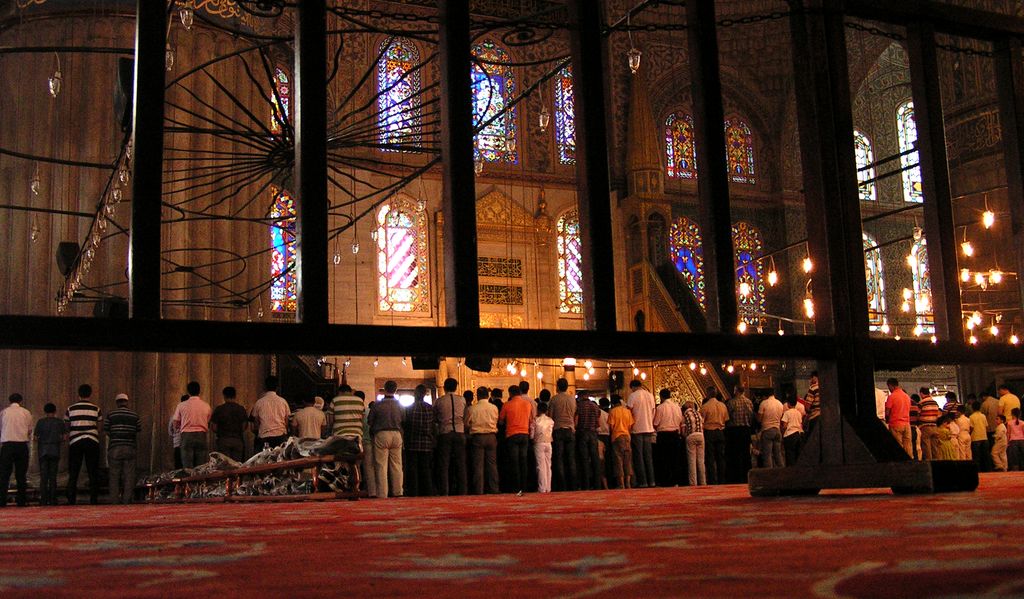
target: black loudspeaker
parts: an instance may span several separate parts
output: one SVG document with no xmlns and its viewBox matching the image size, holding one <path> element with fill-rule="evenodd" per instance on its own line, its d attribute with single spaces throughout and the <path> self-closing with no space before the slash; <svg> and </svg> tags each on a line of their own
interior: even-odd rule
<svg viewBox="0 0 1024 599">
<path fill-rule="evenodd" d="M 474 356 L 468 356 L 465 361 L 467 368 L 479 372 L 490 372 L 492 368 L 492 357 Z"/>
<path fill-rule="evenodd" d="M 58 244 L 56 252 L 56 260 L 58 268 L 62 275 L 67 276 L 73 267 L 77 258 L 79 250 L 78 243 L 65 241 Z"/>
<path fill-rule="evenodd" d="M 94 317 L 98 318 L 121 319 L 127 319 L 129 314 L 128 302 L 120 298 L 109 298 L 98 301 L 94 306 Z"/>
<path fill-rule="evenodd" d="M 608 384 L 611 391 L 618 391 L 624 388 L 624 371 L 618 370 L 614 370 L 610 372 Z"/>
<path fill-rule="evenodd" d="M 114 103 L 115 117 L 119 122 L 122 131 L 126 133 L 130 131 L 132 126 L 133 100 L 134 76 L 134 59 L 123 57 L 118 59 L 118 84 L 115 92 Z"/>
<path fill-rule="evenodd" d="M 440 358 L 437 356 L 411 356 L 412 368 L 415 370 L 436 370 L 439 368 Z"/>
</svg>

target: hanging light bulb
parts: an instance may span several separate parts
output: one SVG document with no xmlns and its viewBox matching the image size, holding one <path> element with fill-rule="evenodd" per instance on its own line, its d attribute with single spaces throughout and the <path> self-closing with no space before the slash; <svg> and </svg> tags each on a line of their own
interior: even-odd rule
<svg viewBox="0 0 1024 599">
<path fill-rule="evenodd" d="M 641 62 L 642 52 L 638 49 L 632 46 L 627 53 L 627 61 L 631 74 L 635 75 L 639 70 Z"/>
<path fill-rule="evenodd" d="M 167 71 L 171 71 L 173 69 L 175 60 L 175 51 L 169 42 L 165 46 L 165 67 Z"/>
<path fill-rule="evenodd" d="M 34 219 L 33 220 L 30 233 L 30 239 L 34 244 L 38 240 L 40 233 L 40 229 L 38 225 Z"/>
<path fill-rule="evenodd" d="M 190 30 L 194 22 L 194 13 L 190 4 L 183 5 L 179 11 L 179 17 L 182 24 L 186 30 Z"/>
<path fill-rule="evenodd" d="M 699 370 L 700 374 L 703 376 L 707 375 L 708 371 L 706 367 L 703 365 L 702 365 Z"/>
<path fill-rule="evenodd" d="M 374 368 L 378 367 L 379 363 L 379 358 L 375 357 L 374 362 L 373 360 L 372 364 Z"/>
<path fill-rule="evenodd" d="M 647 373 L 645 372 L 641 372 L 640 375 L 640 379 L 644 381 L 647 379 Z"/>
<path fill-rule="evenodd" d="M 41 192 L 41 181 L 38 172 L 35 172 L 32 177 L 30 183 L 30 190 L 34 196 L 39 196 Z"/>
<path fill-rule="evenodd" d="M 738 332 L 742 334 L 746 332 L 747 328 L 747 324 L 746 322 L 741 320 L 738 324 L 737 327 Z"/>
<path fill-rule="evenodd" d="M 757 363 L 753 361 L 748 364 L 748 367 L 751 371 L 756 370 L 757 366 Z"/>
<path fill-rule="evenodd" d="M 692 361 L 689 364 L 689 368 L 691 371 L 696 370 L 697 366 L 696 362 Z"/>
<path fill-rule="evenodd" d="M 358 241 L 353 241 L 351 248 L 352 253 L 354 254 L 358 254 L 360 249 L 360 245 Z"/>
<path fill-rule="evenodd" d="M 909 301 L 905 300 L 901 303 L 901 311 L 907 313 L 909 313 L 910 309 L 910 305 Z"/>
<path fill-rule="evenodd" d="M 974 254 L 974 249 L 970 241 L 964 241 L 961 245 L 962 253 L 967 257 L 972 257 Z"/>
<path fill-rule="evenodd" d="M 890 331 L 890 327 L 887 322 L 883 322 L 883 323 L 880 328 L 880 331 L 884 334 L 888 335 Z"/>
<path fill-rule="evenodd" d="M 336 266 L 340 265 L 342 259 L 341 257 L 341 253 L 337 251 L 336 251 L 333 256 L 333 264 Z"/>
<path fill-rule="evenodd" d="M 810 273 L 813 269 L 813 263 L 809 256 L 803 259 L 802 264 L 802 268 L 805 273 Z"/>
<path fill-rule="evenodd" d="M 639 375 L 640 371 L 639 368 L 635 367 L 632 370 L 633 377 Z"/>
<path fill-rule="evenodd" d="M 587 373 L 591 375 L 595 374 L 595 370 L 596 371 L 594 367 L 591 367 L 587 369 Z"/>
<path fill-rule="evenodd" d="M 264 316 L 264 311 L 262 306 L 261 305 L 258 309 L 257 314 L 257 318 L 262 319 Z"/>
<path fill-rule="evenodd" d="M 777 334 L 780 336 L 784 336 L 785 334 L 785 332 L 780 323 L 780 325 L 778 329 L 777 330 Z"/>
<path fill-rule="evenodd" d="M 903 288 L 902 291 L 902 297 L 904 301 L 909 301 L 912 297 L 912 291 L 908 288 Z"/>
<path fill-rule="evenodd" d="M 778 282 L 779 278 L 777 273 L 774 269 L 768 272 L 768 282 L 770 286 L 775 286 Z"/>
<path fill-rule="evenodd" d="M 51 97 L 56 98 L 59 94 L 61 90 L 63 80 L 61 71 L 58 68 L 48 79 L 48 90 Z"/>
<path fill-rule="evenodd" d="M 520 370 L 519 374 L 521 378 L 525 378 L 527 375 L 528 374 L 526 369 L 524 368 Z"/>
<path fill-rule="evenodd" d="M 980 286 L 985 285 L 986 281 L 985 275 L 979 272 L 974 274 L 974 283 Z"/>
<path fill-rule="evenodd" d="M 750 295 L 751 290 L 750 286 L 748 282 L 745 281 L 740 283 L 739 288 L 739 293 L 741 297 L 746 297 Z"/>
<path fill-rule="evenodd" d="M 130 178 L 130 174 L 127 168 L 123 167 L 118 171 L 118 180 L 122 186 L 127 184 Z"/>
<path fill-rule="evenodd" d="M 115 187 L 111 193 L 111 197 L 114 203 L 116 204 L 121 202 L 123 197 L 123 193 L 119 187 Z"/>
<path fill-rule="evenodd" d="M 986 229 L 990 229 L 994 225 L 995 219 L 995 215 L 991 210 L 986 209 L 983 213 L 982 217 L 982 221 L 983 225 Z"/>
<path fill-rule="evenodd" d="M 593 362 L 589 359 L 584 362 L 584 367 L 593 374 L 592 369 L 593 371 Z"/>
<path fill-rule="evenodd" d="M 732 374 L 733 373 L 735 369 L 733 365 L 731 364 L 724 369 L 730 374 Z"/>
<path fill-rule="evenodd" d="M 344 363 L 345 368 L 347 368 L 351 366 L 351 358 L 347 358 Z"/>
<path fill-rule="evenodd" d="M 803 304 L 805 315 L 810 319 L 814 318 L 814 306 L 812 297 L 804 297 Z"/>
<path fill-rule="evenodd" d="M 115 212 L 115 204 L 111 203 L 106 203 L 103 208 L 103 212 L 109 217 L 113 216 Z"/>
<path fill-rule="evenodd" d="M 973 319 L 969 319 L 966 325 L 966 326 L 968 330 L 972 330 L 974 329 L 976 325 Z"/>
<path fill-rule="evenodd" d="M 924 330 L 922 324 L 918 324 L 914 327 L 913 331 L 914 335 L 919 337 L 923 334 Z"/>
<path fill-rule="evenodd" d="M 401 361 L 403 366 L 407 366 L 407 358 L 403 356 Z"/>
<path fill-rule="evenodd" d="M 584 373 L 583 377 L 584 381 L 589 381 L 590 379 L 590 374 L 588 373 Z"/>
<path fill-rule="evenodd" d="M 932 344 L 937 344 L 938 339 L 936 335 L 932 335 L 930 339 Z"/>
<path fill-rule="evenodd" d="M 1019 339 L 1017 335 L 1016 334 L 1012 334 L 1009 338 L 1009 342 L 1013 345 L 1018 345 L 1019 343 Z"/>
<path fill-rule="evenodd" d="M 974 311 L 971 317 L 974 322 L 979 325 L 982 323 L 982 314 L 978 311 Z"/>
<path fill-rule="evenodd" d="M 908 254 L 905 259 L 908 266 L 912 269 L 916 269 L 917 265 L 917 257 L 913 254 Z"/>
<path fill-rule="evenodd" d="M 1001 271 L 997 270 L 990 270 L 988 279 L 991 284 L 998 284 L 1002 282 L 1002 277 L 1003 275 Z"/>
<path fill-rule="evenodd" d="M 969 343 L 972 345 L 977 345 L 978 341 L 977 337 L 973 335 L 972 334 L 969 338 Z"/>
<path fill-rule="evenodd" d="M 960 277 L 962 282 L 966 283 L 970 281 L 971 275 L 969 269 L 963 268 L 960 272 Z"/>
<path fill-rule="evenodd" d="M 997 325 L 993 323 L 990 328 L 989 331 L 992 336 L 998 336 L 1000 331 Z"/>
<path fill-rule="evenodd" d="M 539 128 L 541 132 L 545 132 L 550 124 L 551 115 L 546 105 L 543 105 L 538 115 L 538 122 Z"/>
<path fill-rule="evenodd" d="M 901 337 L 897 332 L 894 336 L 894 340 L 898 341 L 901 340 Z"/>
</svg>

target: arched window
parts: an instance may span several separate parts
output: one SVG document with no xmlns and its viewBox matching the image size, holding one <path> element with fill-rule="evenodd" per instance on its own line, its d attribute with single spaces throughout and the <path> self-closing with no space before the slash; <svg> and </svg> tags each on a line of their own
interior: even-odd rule
<svg viewBox="0 0 1024 599">
<path fill-rule="evenodd" d="M 738 222 L 732 225 L 733 242 L 735 258 L 738 310 L 740 318 L 749 324 L 756 324 L 765 310 L 764 263 L 759 259 L 763 251 L 763 241 L 760 233 L 757 229 L 745 222 Z"/>
<path fill-rule="evenodd" d="M 566 66 L 558 74 L 555 80 L 554 102 L 555 110 L 555 128 L 556 142 L 558 147 L 560 163 L 568 165 L 575 164 L 576 160 L 576 148 L 573 77 L 570 66 Z"/>
<path fill-rule="evenodd" d="M 284 124 L 287 123 L 290 116 L 290 85 L 288 76 L 281 68 L 275 68 L 274 73 L 274 88 L 271 95 L 271 109 L 270 130 L 276 134 L 281 133 Z"/>
<path fill-rule="evenodd" d="M 886 308 L 884 294 L 884 277 L 881 253 L 874 238 L 862 232 L 865 255 L 865 275 L 866 279 L 869 322 L 869 330 L 876 331 L 886 322 Z"/>
<path fill-rule="evenodd" d="M 905 202 L 923 202 L 922 176 L 919 161 L 919 153 L 915 148 L 917 140 L 916 124 L 912 100 L 907 100 L 898 106 L 896 114 L 898 145 L 901 155 L 900 161 L 902 170 L 902 178 Z"/>
<path fill-rule="evenodd" d="M 271 260 L 271 311 L 279 313 L 295 313 L 297 304 L 295 263 L 296 253 L 295 243 L 296 209 L 294 199 L 288 192 L 272 186 L 270 190 L 272 194 L 272 202 L 270 210 Z"/>
<path fill-rule="evenodd" d="M 692 116 L 685 113 L 672 113 L 665 120 L 665 144 L 667 175 L 671 177 L 689 179 L 695 179 L 697 175 L 695 157 L 694 133 Z"/>
<path fill-rule="evenodd" d="M 413 202 L 404 198 L 394 197 L 380 207 L 377 214 L 376 242 L 377 246 L 379 310 L 383 312 L 421 312 L 429 310 L 429 288 L 426 214 Z"/>
<path fill-rule="evenodd" d="M 734 182 L 750 184 L 755 184 L 755 165 L 754 160 L 753 137 L 749 127 L 742 119 L 732 118 L 724 122 L 727 158 L 730 180 Z"/>
<path fill-rule="evenodd" d="M 517 88 L 508 53 L 488 39 L 472 47 L 471 77 L 474 112 L 474 126 L 476 130 L 474 159 L 489 162 L 504 162 L 513 164 L 517 162 L 516 141 L 515 108 L 509 104 Z"/>
<path fill-rule="evenodd" d="M 421 79 L 419 67 L 420 56 L 416 45 L 408 39 L 389 37 L 381 44 L 377 78 L 377 89 L 379 141 L 385 151 L 397 151 L 396 145 L 418 143 L 421 138 L 421 103 L 420 99 Z"/>
<path fill-rule="evenodd" d="M 875 175 L 875 171 L 873 165 L 874 161 L 871 143 L 865 135 L 855 129 L 854 133 L 855 155 L 859 187 L 858 188 L 859 197 L 861 201 L 872 201 L 876 200 L 876 189 L 874 181 Z"/>
<path fill-rule="evenodd" d="M 670 234 L 670 245 L 671 257 L 677 270 L 680 272 L 692 291 L 702 308 L 706 308 L 705 301 L 705 287 L 703 266 L 702 240 L 699 226 L 691 220 L 685 217 L 677 217 L 672 224 Z"/>
<path fill-rule="evenodd" d="M 559 281 L 559 308 L 561 313 L 581 314 L 583 304 L 580 237 L 578 212 L 574 209 L 565 213 L 558 219 L 556 228 L 557 234 L 558 269 Z"/>
<path fill-rule="evenodd" d="M 911 267 L 912 274 L 914 302 L 917 325 L 921 326 L 924 334 L 934 334 L 934 315 L 932 311 L 931 287 L 926 240 L 918 228 L 914 234 L 914 240 L 912 244 L 909 263 Z"/>
</svg>

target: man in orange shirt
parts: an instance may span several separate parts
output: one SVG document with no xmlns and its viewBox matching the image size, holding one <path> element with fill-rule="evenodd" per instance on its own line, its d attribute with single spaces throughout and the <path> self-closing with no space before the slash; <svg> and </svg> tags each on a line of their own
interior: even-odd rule
<svg viewBox="0 0 1024 599">
<path fill-rule="evenodd" d="M 506 444 L 508 448 L 510 468 L 512 475 L 512 487 L 520 496 L 523 492 L 527 478 L 527 453 L 532 430 L 536 416 L 534 403 L 523 396 L 519 386 L 513 385 L 508 388 L 510 400 L 502 406 L 499 416 L 499 423 L 505 424 L 505 430 Z"/>
<path fill-rule="evenodd" d="M 619 481 L 620 488 L 630 488 L 632 471 L 630 430 L 634 423 L 634 419 L 630 410 L 622 405 L 622 399 L 618 396 L 612 396 L 612 408 L 608 416 L 608 424 L 615 455 L 615 464 L 613 470 Z"/>
</svg>

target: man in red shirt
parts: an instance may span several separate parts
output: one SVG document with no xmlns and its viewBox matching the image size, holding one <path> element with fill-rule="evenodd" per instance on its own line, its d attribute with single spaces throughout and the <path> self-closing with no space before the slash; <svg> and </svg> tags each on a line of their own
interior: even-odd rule
<svg viewBox="0 0 1024 599">
<path fill-rule="evenodd" d="M 910 398 L 900 386 L 897 378 L 890 378 L 886 381 L 889 392 L 885 405 L 885 414 L 889 429 L 893 436 L 909 456 L 913 455 L 912 440 L 910 426 Z"/>
<path fill-rule="evenodd" d="M 499 423 L 505 423 L 505 434 L 512 474 L 512 488 L 521 496 L 527 480 L 527 453 L 533 425 L 536 417 L 534 402 L 524 398 L 519 386 L 514 385 L 509 387 L 509 401 L 502 406 L 499 416 Z"/>
</svg>

